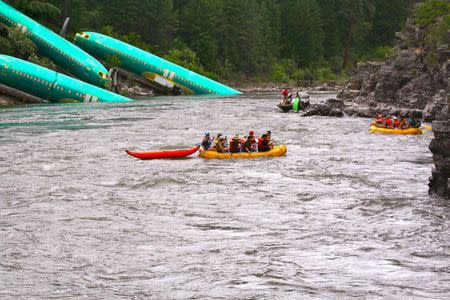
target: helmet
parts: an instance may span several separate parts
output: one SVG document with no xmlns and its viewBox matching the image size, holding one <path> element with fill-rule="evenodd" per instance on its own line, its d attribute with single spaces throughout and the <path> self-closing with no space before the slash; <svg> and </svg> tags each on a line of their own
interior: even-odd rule
<svg viewBox="0 0 450 300">
<path fill-rule="evenodd" d="M 254 131 L 252 129 L 250 132 L 249 130 L 249 135 L 254 135 Z"/>
<path fill-rule="evenodd" d="M 204 134 L 206 135 L 204 136 L 210 136 L 210 134 L 207 130 Z"/>
</svg>

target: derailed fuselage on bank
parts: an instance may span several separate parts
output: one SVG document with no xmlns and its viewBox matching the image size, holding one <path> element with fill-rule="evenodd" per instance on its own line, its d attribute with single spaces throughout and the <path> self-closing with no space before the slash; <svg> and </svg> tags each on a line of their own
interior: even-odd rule
<svg viewBox="0 0 450 300">
<path fill-rule="evenodd" d="M 0 54 L 0 83 L 43 99 L 53 102 L 128 102 L 133 100 L 108 91 L 98 87 L 59 73 L 17 58 Z"/>
<path fill-rule="evenodd" d="M 108 88 L 109 82 L 109 72 L 102 64 L 89 54 L 57 34 L 36 22 L 32 19 L 0 0 L 0 22 L 13 28 L 17 28 L 26 34 L 37 46 L 40 54 L 47 57 L 61 68 L 82 80 L 97 86 Z"/>
<path fill-rule="evenodd" d="M 176 87 L 181 88 L 185 94 L 205 94 L 228 95 L 241 94 L 241 92 L 180 66 L 133 46 L 102 34 L 91 32 L 84 32 L 76 35 L 74 43 L 94 56 L 103 60 L 119 60 L 120 67 L 139 76 L 144 77 L 156 83 L 169 89 Z"/>
</svg>

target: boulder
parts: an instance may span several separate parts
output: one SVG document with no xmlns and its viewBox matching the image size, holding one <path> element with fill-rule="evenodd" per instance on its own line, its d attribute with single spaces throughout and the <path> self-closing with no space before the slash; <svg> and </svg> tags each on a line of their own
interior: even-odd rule
<svg viewBox="0 0 450 300">
<path fill-rule="evenodd" d="M 426 104 L 423 110 L 423 117 L 425 121 L 440 120 L 445 119 L 447 115 L 448 106 L 446 96 L 446 91 L 444 90 L 440 90 L 437 94 L 432 97 L 430 101 Z"/>
<path fill-rule="evenodd" d="M 306 107 L 305 113 L 301 116 L 312 116 L 316 115 L 325 116 L 342 117 L 344 114 L 343 112 L 344 104 L 343 100 L 337 99 L 329 99 L 324 103 L 320 104 L 316 104 L 310 105 L 307 109 Z"/>
</svg>

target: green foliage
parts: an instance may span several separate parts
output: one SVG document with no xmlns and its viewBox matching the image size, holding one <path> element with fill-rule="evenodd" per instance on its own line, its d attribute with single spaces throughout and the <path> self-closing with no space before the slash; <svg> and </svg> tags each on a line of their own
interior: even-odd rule
<svg viewBox="0 0 450 300">
<path fill-rule="evenodd" d="M 116 31 L 115 30 L 112 26 L 105 26 L 99 29 L 100 34 L 101 33 L 112 37 L 127 43 L 144 50 L 146 51 L 155 53 L 156 49 L 151 45 L 143 41 L 143 40 L 140 35 L 136 34 L 137 33 L 132 32 L 128 34 L 122 34 Z"/>
<path fill-rule="evenodd" d="M 120 59 L 118 55 L 111 55 L 106 58 L 106 64 L 109 66 L 114 67 L 118 67 L 122 66 L 123 62 Z"/>
<path fill-rule="evenodd" d="M 430 45 L 435 47 L 439 45 L 444 43 L 448 43 L 448 33 L 450 29 L 450 2 L 442 0 L 429 0 L 417 6 L 415 13 L 418 23 L 425 27 L 427 31 L 426 42 Z M 433 62 L 436 60 L 432 57 L 428 57 L 426 61 Z"/>
<path fill-rule="evenodd" d="M 287 1 L 287 5 L 283 7 L 286 19 L 283 31 L 283 36 L 285 36 L 287 41 L 283 46 L 284 50 L 283 51 L 284 55 L 292 58 L 301 66 L 308 66 L 320 61 L 323 55 L 323 46 L 322 48 L 323 38 L 322 19 L 319 6 L 315 0 L 299 0 L 295 1 Z"/>
<path fill-rule="evenodd" d="M 390 57 L 394 52 L 394 48 L 389 46 L 379 46 L 375 51 L 375 58 L 379 60 L 384 60 Z"/>
<path fill-rule="evenodd" d="M 14 5 L 20 10 L 29 15 L 36 17 L 47 17 L 55 19 L 61 16 L 61 11 L 57 6 L 53 5 L 48 2 L 32 0 L 18 0 L 14 1 L 9 1 Z"/>
<path fill-rule="evenodd" d="M 379 0 L 371 0 L 375 10 L 372 20 L 372 25 L 371 29 L 368 33 L 368 37 L 367 41 L 373 49 L 379 45 L 393 44 L 395 40 L 395 36 L 392 32 L 400 31 L 404 24 L 404 21 L 410 12 L 410 4 L 411 0 L 397 0 L 393 1 Z"/>
<path fill-rule="evenodd" d="M 438 45 L 441 44 L 448 43 L 448 33 L 450 30 L 450 14 L 447 14 L 447 16 L 443 17 L 441 21 L 436 24 L 436 26 L 432 27 L 429 31 L 428 39 L 427 39 L 430 43 Z"/>
<path fill-rule="evenodd" d="M 14 55 L 14 54 L 11 43 L 10 39 L 3 37 L 0 36 L 0 53 L 8 55 Z"/>
<path fill-rule="evenodd" d="M 391 46 L 380 46 L 375 49 L 370 49 L 366 51 L 362 54 L 358 56 L 360 62 L 375 61 L 383 61 L 390 57 L 394 54 L 395 50 L 395 48 Z"/>
<path fill-rule="evenodd" d="M 174 63 L 182 66 L 188 69 L 208 77 L 217 80 L 218 78 L 217 74 L 211 72 L 207 72 L 201 65 L 197 56 L 195 52 L 182 43 L 178 43 L 178 48 L 171 49 L 168 54 L 164 56 L 164 60 L 165 59 Z"/>
<path fill-rule="evenodd" d="M 58 71 L 56 65 L 51 61 L 47 58 L 38 56 L 39 55 L 33 54 L 27 59 L 31 62 L 42 66 L 49 69 L 53 70 Z"/>
<path fill-rule="evenodd" d="M 11 29 L 9 32 L 8 38 L 10 41 L 11 48 L 15 56 L 26 60 L 27 59 L 31 56 L 37 52 L 37 48 L 35 44 L 23 33 L 18 29 Z"/>
<path fill-rule="evenodd" d="M 340 79 L 342 67 L 349 68 L 356 65 L 357 60 L 382 59 L 390 54 L 394 39 L 394 33 L 400 29 L 414 0 L 217 0 L 101 0 L 97 1 L 81 0 L 11 0 L 11 4 L 50 28 L 58 30 L 66 17 L 71 17 L 67 35 L 72 36 L 77 32 L 88 30 L 101 32 L 177 63 L 204 75 L 215 78 L 260 78 L 283 82 L 307 82 Z M 422 23 L 428 23 L 437 16 L 444 16 L 443 10 L 448 9 L 448 0 L 428 0 L 417 12 Z M 430 29 L 430 39 L 434 42 L 443 39 L 448 23 L 444 22 Z M 3 52 L 25 56 L 31 53 L 14 52 L 16 46 L 11 40 L 2 38 L 0 44 Z M 116 57 L 110 57 L 107 62 L 117 65 L 121 63 Z M 19 39 L 16 44 L 25 43 Z"/>
<path fill-rule="evenodd" d="M 279 63 L 275 63 L 273 66 L 273 68 L 270 76 L 270 80 L 277 82 L 283 82 L 285 83 L 289 81 L 291 76 L 288 73 L 288 72 L 283 64 Z"/>
<path fill-rule="evenodd" d="M 439 17 L 447 15 L 447 19 L 450 12 L 450 2 L 447 0 L 430 0 L 418 5 L 415 12 L 417 20 L 419 24 L 425 26 L 429 26 L 436 22 Z"/>
<path fill-rule="evenodd" d="M 37 48 L 35 44 L 28 38 L 26 34 L 17 29 L 12 29 L 5 26 L 0 26 L 0 31 L 6 36 L 0 36 L 0 53 L 20 58 L 42 66 L 51 69 L 56 70 L 56 65 L 47 58 L 37 56 Z"/>
<path fill-rule="evenodd" d="M 334 73 L 328 65 L 322 65 L 324 66 L 319 66 L 296 70 L 293 75 L 292 78 L 297 84 L 304 85 L 329 82 L 331 81 L 338 82 L 344 82 L 347 77 L 344 72 Z"/>
</svg>

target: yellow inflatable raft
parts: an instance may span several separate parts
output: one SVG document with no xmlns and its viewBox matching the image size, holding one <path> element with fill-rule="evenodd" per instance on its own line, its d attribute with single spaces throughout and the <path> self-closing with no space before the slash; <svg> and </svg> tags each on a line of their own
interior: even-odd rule
<svg viewBox="0 0 450 300">
<path fill-rule="evenodd" d="M 423 129 L 427 130 L 432 131 L 432 126 L 427 124 L 424 124 L 420 127 Z"/>
<path fill-rule="evenodd" d="M 422 130 L 419 128 L 398 129 L 393 129 L 377 127 L 373 125 L 372 125 L 369 130 L 370 132 L 375 133 L 379 133 L 398 134 L 422 134 Z"/>
<path fill-rule="evenodd" d="M 278 145 L 271 150 L 267 152 L 255 152 L 249 153 L 245 152 L 235 153 L 219 153 L 213 150 L 203 151 L 200 152 L 200 157 L 208 159 L 216 159 L 214 158 L 222 159 L 245 158 L 273 157 L 282 156 L 286 154 L 288 148 L 284 145 Z"/>
</svg>

